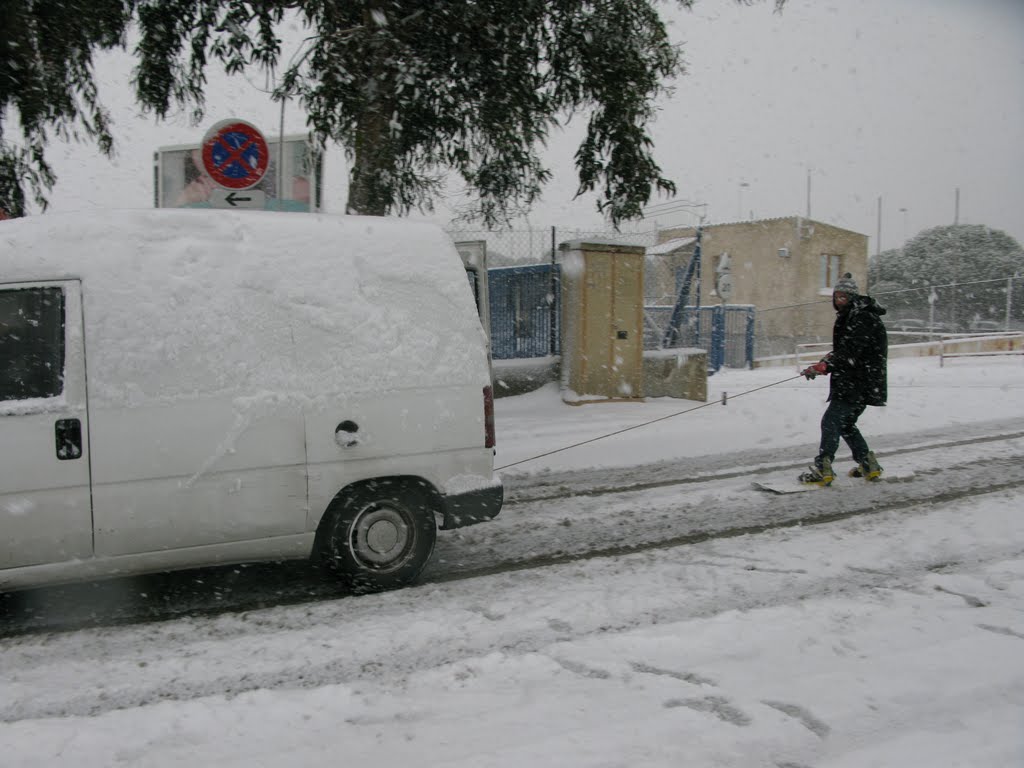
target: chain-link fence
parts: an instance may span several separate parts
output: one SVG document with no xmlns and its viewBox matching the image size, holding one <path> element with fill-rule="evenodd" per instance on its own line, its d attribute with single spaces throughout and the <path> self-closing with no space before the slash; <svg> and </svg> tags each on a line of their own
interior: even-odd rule
<svg viewBox="0 0 1024 768">
<path fill-rule="evenodd" d="M 888 331 L 890 344 L 909 344 L 935 340 L 950 334 L 980 334 L 1007 331 L 1024 331 L 1024 278 L 1017 276 L 941 285 L 902 288 L 892 284 L 880 283 L 869 290 L 869 294 L 886 310 L 883 320 Z M 800 319 L 808 315 L 811 308 L 831 305 L 831 297 L 823 297 L 812 302 L 774 307 L 758 307 L 755 325 L 755 356 L 759 358 L 793 355 L 797 344 L 831 344 L 831 323 L 804 333 L 795 332 L 769 333 L 766 328 L 807 328 L 808 324 Z M 767 322 L 772 316 L 786 313 L 792 322 Z"/>
<path fill-rule="evenodd" d="M 885 318 L 891 331 L 899 333 L 963 333 L 1008 330 L 1024 330 L 1024 278 L 1016 276 L 1003 278 L 907 288 L 901 288 L 881 282 L 870 293 L 888 310 Z"/>
</svg>

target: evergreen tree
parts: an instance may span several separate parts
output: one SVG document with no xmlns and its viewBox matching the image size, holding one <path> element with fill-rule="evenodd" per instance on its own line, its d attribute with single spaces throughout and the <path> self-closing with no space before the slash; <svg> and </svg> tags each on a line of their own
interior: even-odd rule
<svg viewBox="0 0 1024 768">
<path fill-rule="evenodd" d="M 1006 315 L 1008 278 L 1017 277 L 1013 282 L 1013 294 L 1009 298 L 1011 309 L 1017 307 L 1013 317 L 1020 317 L 1024 306 L 1024 250 L 1015 239 L 1003 232 L 983 225 L 949 225 L 924 230 L 907 242 L 904 248 L 885 251 L 871 264 L 870 277 L 871 285 L 903 289 L 889 301 L 891 306 L 918 306 L 925 309 L 929 300 L 942 300 L 942 318 L 962 329 L 973 319 L 1000 319 Z"/>
<path fill-rule="evenodd" d="M 42 208 L 46 206 L 46 193 L 56 181 L 44 153 L 51 132 L 61 138 L 88 138 L 94 140 L 102 153 L 110 155 L 113 147 L 108 114 L 99 103 L 92 71 L 93 51 L 124 45 L 124 34 L 136 0 L 0 0 L 0 173 L 0 213 L 12 216 L 24 216 L 29 193 Z M 19 130 L 13 138 L 5 127 L 10 116 L 16 116 Z"/>
<path fill-rule="evenodd" d="M 135 81 L 139 101 L 162 118 L 176 105 L 192 107 L 197 120 L 203 113 L 203 74 L 210 58 L 221 61 L 230 73 L 256 66 L 281 73 L 275 98 L 299 97 L 307 110 L 313 133 L 319 140 L 339 142 L 351 160 L 348 211 L 376 215 L 429 209 L 447 171 L 457 173 L 475 200 L 468 213 L 489 225 L 505 219 L 535 200 L 550 174 L 538 156 L 550 130 L 577 112 L 586 113 L 587 132 L 575 156 L 580 193 L 599 190 L 599 207 L 614 224 L 639 215 L 654 190 L 671 193 L 676 189 L 655 163 L 647 127 L 654 115 L 654 100 L 666 91 L 665 81 L 682 71 L 680 50 L 671 43 L 652 0 L 210 0 L 148 0 L 139 7 L 141 38 Z M 302 51 L 283 64 L 278 29 L 296 16 L 310 32 Z M 685 8 L 694 0 L 677 0 Z"/>
</svg>

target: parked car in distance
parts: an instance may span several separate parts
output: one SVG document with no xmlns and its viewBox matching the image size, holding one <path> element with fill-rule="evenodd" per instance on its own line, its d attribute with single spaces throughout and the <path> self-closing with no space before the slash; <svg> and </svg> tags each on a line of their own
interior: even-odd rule
<svg viewBox="0 0 1024 768">
<path fill-rule="evenodd" d="M 888 330 L 897 332 L 916 333 L 922 333 L 926 331 L 926 324 L 924 320 L 913 318 L 904 318 L 906 319 L 893 320 L 886 323 Z"/>
<path fill-rule="evenodd" d="M 969 325 L 970 331 L 976 333 L 986 333 L 999 332 L 1003 330 L 1002 324 L 991 320 L 973 320 Z"/>
</svg>

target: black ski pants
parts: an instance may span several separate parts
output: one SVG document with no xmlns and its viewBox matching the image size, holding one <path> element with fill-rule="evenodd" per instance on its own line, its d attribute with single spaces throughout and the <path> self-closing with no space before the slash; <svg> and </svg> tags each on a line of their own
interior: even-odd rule
<svg viewBox="0 0 1024 768">
<path fill-rule="evenodd" d="M 856 404 L 832 398 L 821 420 L 821 438 L 818 457 L 816 463 L 820 469 L 822 459 L 827 458 L 830 462 L 834 461 L 836 451 L 842 438 L 850 448 L 854 460 L 859 464 L 865 460 L 870 449 L 856 425 L 857 420 L 867 407 L 863 404 Z"/>
</svg>

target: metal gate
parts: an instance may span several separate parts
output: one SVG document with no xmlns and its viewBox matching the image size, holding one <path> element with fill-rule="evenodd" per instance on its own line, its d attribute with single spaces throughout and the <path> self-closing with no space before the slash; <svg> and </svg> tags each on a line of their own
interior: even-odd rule
<svg viewBox="0 0 1024 768">
<path fill-rule="evenodd" d="M 714 372 L 723 367 L 740 368 L 752 367 L 754 355 L 755 308 L 751 305 L 714 305 L 698 307 L 684 306 L 679 325 L 678 339 L 672 347 L 695 347 L 708 350 L 708 369 Z M 645 322 L 662 331 L 669 327 L 672 307 L 647 307 L 645 311 Z M 645 335 L 645 339 L 655 339 L 659 336 L 657 331 Z M 660 344 L 647 342 L 646 348 L 660 348 Z"/>
<path fill-rule="evenodd" d="M 517 267 L 491 268 L 488 272 L 492 355 L 494 359 L 534 358 L 560 354 L 560 267 L 551 263 Z"/>
</svg>

